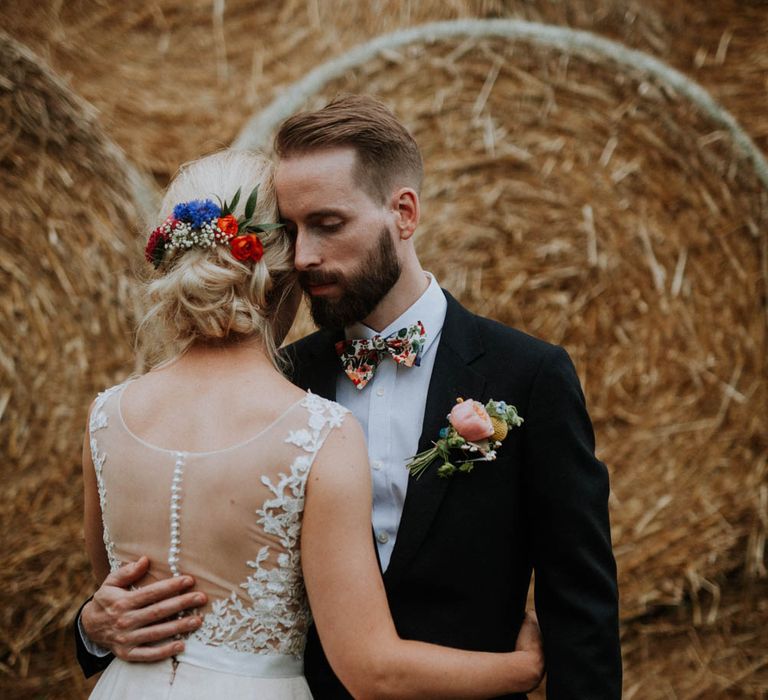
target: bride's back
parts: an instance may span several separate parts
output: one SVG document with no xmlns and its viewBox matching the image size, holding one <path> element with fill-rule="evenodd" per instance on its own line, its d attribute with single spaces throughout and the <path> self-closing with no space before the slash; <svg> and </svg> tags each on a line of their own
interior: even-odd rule
<svg viewBox="0 0 768 700">
<path fill-rule="evenodd" d="M 218 364 L 208 362 L 208 372 L 194 380 L 202 364 L 193 353 L 172 366 L 112 388 L 98 397 L 92 410 L 89 435 L 102 509 L 105 543 L 112 570 L 144 554 L 150 557 L 150 579 L 191 573 L 210 601 L 204 612 L 204 624 L 194 637 L 209 644 L 223 645 L 239 651 L 301 655 L 308 617 L 298 547 L 306 479 L 315 456 L 331 428 L 342 423 L 342 407 L 296 389 L 273 370 L 233 372 L 221 371 L 221 359 L 229 360 L 227 351 L 219 351 Z"/>
<path fill-rule="evenodd" d="M 305 393 L 290 384 L 277 369 L 277 350 L 298 305 L 293 243 L 279 223 L 271 162 L 258 153 L 225 151 L 184 166 L 168 188 L 144 252 L 153 269 L 144 287 L 146 312 L 139 327 L 141 355 L 150 365 L 170 357 L 177 359 L 98 395 L 90 414 L 84 457 L 86 543 L 97 577 L 147 555 L 150 573 L 138 585 L 187 574 L 194 576 L 196 589 L 205 592 L 208 602 L 199 612 L 203 623 L 185 639 L 183 651 L 170 662 L 141 666 L 115 661 L 96 685 L 94 698 L 168 697 L 169 679 L 176 697 L 310 697 L 301 669 L 309 616 L 300 558 L 300 537 L 307 477 L 326 438 L 343 420 L 344 409 L 335 403 Z"/>
<path fill-rule="evenodd" d="M 253 437 L 260 427 L 266 426 L 305 394 L 276 372 L 257 343 L 243 342 L 226 347 L 193 346 L 181 357 L 136 379 L 121 402 L 121 411 L 126 424 L 132 432 L 151 444 L 168 449 L 202 452 L 226 448 Z"/>
</svg>

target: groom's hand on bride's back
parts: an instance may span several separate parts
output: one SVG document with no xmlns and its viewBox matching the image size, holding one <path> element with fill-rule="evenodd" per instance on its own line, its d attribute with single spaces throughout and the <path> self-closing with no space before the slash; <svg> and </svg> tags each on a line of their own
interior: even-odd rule
<svg viewBox="0 0 768 700">
<path fill-rule="evenodd" d="M 137 562 L 125 565 L 107 576 L 101 586 L 81 612 L 80 622 L 90 641 L 111 651 L 117 657 L 127 661 L 146 662 L 163 659 L 183 651 L 183 641 L 175 638 L 199 627 L 202 619 L 196 615 L 178 618 L 178 612 L 200 607 L 206 603 L 205 593 L 189 590 L 195 584 L 191 576 L 173 577 L 152 583 L 135 590 L 128 589 L 144 577 L 149 567 L 149 560 L 143 556 Z"/>
</svg>

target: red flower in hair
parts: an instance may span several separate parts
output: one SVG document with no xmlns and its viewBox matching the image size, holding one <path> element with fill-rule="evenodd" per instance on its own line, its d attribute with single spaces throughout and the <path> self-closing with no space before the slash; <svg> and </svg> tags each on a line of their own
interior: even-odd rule
<svg viewBox="0 0 768 700">
<path fill-rule="evenodd" d="M 217 224 L 219 229 L 232 239 L 237 233 L 239 227 L 236 218 L 231 214 L 219 218 Z"/>
<path fill-rule="evenodd" d="M 157 269 L 162 262 L 168 240 L 167 225 L 163 224 L 152 231 L 147 243 L 145 250 L 145 259 L 152 264 Z"/>
<path fill-rule="evenodd" d="M 254 234 L 247 234 L 234 237 L 230 242 L 230 247 L 235 258 L 241 261 L 252 260 L 256 262 L 260 261 L 263 255 L 263 245 L 259 238 Z"/>
</svg>

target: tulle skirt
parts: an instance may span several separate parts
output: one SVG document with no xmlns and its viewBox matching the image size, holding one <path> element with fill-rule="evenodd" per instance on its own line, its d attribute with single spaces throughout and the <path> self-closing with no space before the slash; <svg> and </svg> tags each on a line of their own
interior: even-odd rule
<svg viewBox="0 0 768 700">
<path fill-rule="evenodd" d="M 93 700 L 202 700 L 206 699 L 247 700 L 311 700 L 312 696 L 302 672 L 302 662 L 290 656 L 246 654 L 187 640 L 185 652 L 177 657 L 176 668 L 170 659 L 153 663 L 133 663 L 115 659 L 102 674 L 90 697 Z"/>
</svg>

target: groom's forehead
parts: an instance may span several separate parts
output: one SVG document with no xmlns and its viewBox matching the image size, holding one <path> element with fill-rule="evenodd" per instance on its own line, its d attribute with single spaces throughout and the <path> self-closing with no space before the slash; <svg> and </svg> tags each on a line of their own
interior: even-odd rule
<svg viewBox="0 0 768 700">
<path fill-rule="evenodd" d="M 276 194 L 281 215 L 291 217 L 304 217 L 326 211 L 340 209 L 353 209 L 370 206 L 370 197 L 355 169 L 356 162 L 354 151 L 337 148 L 335 152 L 323 151 L 318 153 L 300 154 L 282 159 L 278 162 L 275 178 Z"/>
<path fill-rule="evenodd" d="M 281 217 L 295 220 L 326 217 L 336 215 L 345 215 L 366 205 L 362 198 L 366 194 L 353 184 L 349 185 L 325 183 L 325 185 L 309 189 L 295 189 L 291 187 L 277 188 L 277 195 L 278 206 Z"/>
<path fill-rule="evenodd" d="M 355 176 L 358 165 L 358 155 L 352 147 L 333 147 L 300 152 L 284 156 L 278 161 L 276 171 L 276 181 L 279 186 L 286 183 L 293 183 L 298 180 L 344 181 L 350 185 L 355 185 Z"/>
</svg>

